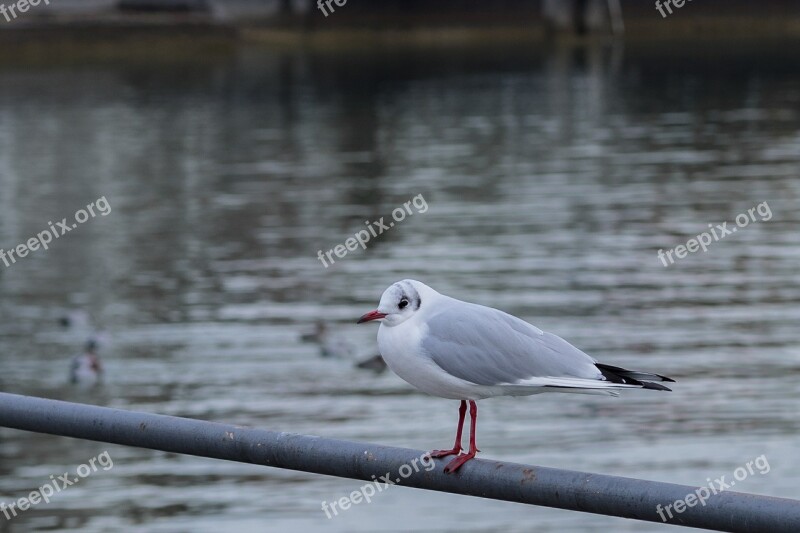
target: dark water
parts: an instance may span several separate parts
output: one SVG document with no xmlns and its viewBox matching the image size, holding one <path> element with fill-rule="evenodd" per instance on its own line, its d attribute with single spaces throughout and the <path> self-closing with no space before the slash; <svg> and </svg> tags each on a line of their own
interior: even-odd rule
<svg viewBox="0 0 800 533">
<path fill-rule="evenodd" d="M 555 395 L 482 401 L 478 443 L 488 458 L 698 485 L 765 455 L 770 468 L 737 484 L 742 491 L 798 498 L 798 397 L 800 393 L 800 242 L 800 78 L 789 46 L 775 52 L 668 48 L 519 49 L 299 54 L 243 49 L 220 61 L 91 64 L 84 66 L 4 66 L 0 86 L 0 243 L 6 251 L 103 196 L 112 212 L 89 220 L 58 240 L 0 271 L 0 386 L 4 391 L 427 450 L 451 443 L 457 404 L 423 396 L 394 376 L 355 370 L 349 360 L 324 359 L 299 337 L 320 319 L 335 325 L 339 338 L 361 346 L 355 360 L 376 351 L 375 326 L 354 326 L 354 319 L 374 306 L 384 288 L 397 279 L 416 278 L 447 294 L 504 309 L 562 336 L 606 363 L 658 371 L 678 379 L 672 394 L 642 393 L 615 398 Z M 115 464 L 9 522 L 0 514 L 0 530 L 167 531 L 271 530 L 394 531 L 659 531 L 661 526 L 396 487 L 329 520 L 320 507 L 362 485 L 351 481 L 0 429 L 0 502 L 18 499 L 50 479 L 108 450 Z M 80 324 L 65 331 L 56 319 L 85 311 L 109 339 L 102 351 L 108 381 L 100 390 L 78 391 L 66 385 L 67 365 L 92 328 Z M 316 252 L 329 250 L 419 194 L 428 206 L 325 269 Z M 656 256 L 717 225 L 764 202 L 772 213 L 666 268 Z"/>
</svg>

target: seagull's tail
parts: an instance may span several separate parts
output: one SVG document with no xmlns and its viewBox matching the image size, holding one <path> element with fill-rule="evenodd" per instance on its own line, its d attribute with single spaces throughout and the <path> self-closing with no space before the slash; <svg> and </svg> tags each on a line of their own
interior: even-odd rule
<svg viewBox="0 0 800 533">
<path fill-rule="evenodd" d="M 668 382 L 675 382 L 675 380 L 665 376 L 657 374 L 638 371 L 634 371 L 600 363 L 594 364 L 601 372 L 604 377 L 610 382 L 631 385 L 637 385 L 644 389 L 671 391 L 669 388 L 651 381 Z"/>
<path fill-rule="evenodd" d="M 657 374 L 629 370 L 599 363 L 594 363 L 605 379 L 593 379 L 569 377 L 533 377 L 510 384 L 503 384 L 506 394 L 515 395 L 528 395 L 546 391 L 553 392 L 563 392 L 587 394 L 605 394 L 615 396 L 619 395 L 619 390 L 626 389 L 645 389 L 671 391 L 671 389 L 652 381 L 675 382 L 671 378 Z"/>
</svg>

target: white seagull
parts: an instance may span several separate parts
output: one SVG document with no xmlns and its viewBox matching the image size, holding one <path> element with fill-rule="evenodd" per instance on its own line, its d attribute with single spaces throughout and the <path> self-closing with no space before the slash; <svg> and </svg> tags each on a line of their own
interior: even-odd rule
<svg viewBox="0 0 800 533">
<path fill-rule="evenodd" d="M 382 295 L 378 308 L 363 315 L 357 323 L 377 320 L 381 322 L 378 334 L 379 349 L 389 368 L 408 383 L 428 394 L 460 401 L 458 425 L 453 449 L 430 451 L 430 457 L 456 456 L 445 468 L 446 473 L 454 472 L 475 456 L 478 450 L 475 441 L 477 414 L 476 400 L 498 396 L 521 396 L 549 392 L 562 392 L 618 395 L 617 390 L 634 388 L 670 391 L 667 387 L 650 381 L 674 382 L 670 378 L 657 374 L 629 370 L 600 363 L 563 339 L 499 310 L 458 300 L 439 293 L 421 282 L 407 279 L 393 284 Z M 470 406 L 471 430 L 468 452 L 462 455 L 461 438 L 468 401 Z"/>
</svg>

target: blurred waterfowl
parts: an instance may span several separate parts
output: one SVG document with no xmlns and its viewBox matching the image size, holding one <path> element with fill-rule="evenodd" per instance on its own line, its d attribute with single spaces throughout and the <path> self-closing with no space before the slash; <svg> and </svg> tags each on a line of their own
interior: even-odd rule
<svg viewBox="0 0 800 533">
<path fill-rule="evenodd" d="M 378 373 L 382 373 L 387 369 L 387 365 L 385 361 L 381 355 L 375 355 L 355 364 L 355 366 L 360 369 L 369 370 Z"/>
<path fill-rule="evenodd" d="M 325 322 L 321 320 L 317 320 L 314 325 L 314 330 L 310 333 L 305 333 L 301 335 L 301 340 L 304 342 L 310 342 L 319 343 L 326 333 L 327 329 Z"/>
<path fill-rule="evenodd" d="M 356 358 L 358 354 L 356 346 L 341 335 L 333 333 L 324 321 L 318 320 L 315 323 L 313 332 L 301 335 L 302 342 L 309 342 L 318 344 L 320 348 L 320 356 L 328 358 L 349 359 L 351 360 Z M 381 355 L 377 354 L 354 363 L 355 368 L 372 371 L 378 373 L 385 371 L 387 367 Z"/>
<path fill-rule="evenodd" d="M 111 343 L 111 335 L 106 329 L 97 329 L 89 313 L 80 309 L 74 309 L 65 312 L 58 317 L 58 324 L 65 330 L 67 335 L 77 340 L 87 338 L 94 342 L 96 349 L 105 348 Z"/>
<path fill-rule="evenodd" d="M 97 354 L 98 345 L 96 339 L 90 338 L 87 342 L 83 353 L 77 355 L 72 358 L 70 366 L 70 383 L 88 387 L 94 386 L 102 380 L 103 370 L 102 364 Z"/>
<path fill-rule="evenodd" d="M 345 359 L 354 357 L 356 353 L 356 349 L 354 345 L 340 335 L 331 332 L 326 323 L 322 321 L 316 321 L 313 333 L 302 334 L 301 339 L 305 342 L 311 342 L 319 345 L 320 349 L 320 355 L 324 357 L 341 358 Z"/>
<path fill-rule="evenodd" d="M 89 316 L 85 311 L 79 310 L 70 310 L 59 316 L 58 321 L 59 324 L 66 329 L 71 329 L 86 330 L 90 329 L 91 320 Z"/>
</svg>

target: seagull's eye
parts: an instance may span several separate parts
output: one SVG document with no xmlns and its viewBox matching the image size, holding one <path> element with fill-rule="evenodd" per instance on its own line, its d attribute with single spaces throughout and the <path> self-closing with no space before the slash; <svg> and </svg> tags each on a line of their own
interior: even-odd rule
<svg viewBox="0 0 800 533">
<path fill-rule="evenodd" d="M 401 299 L 398 305 L 398 306 L 400 309 L 404 309 L 409 303 L 407 299 L 403 298 L 404 299 Z"/>
</svg>

